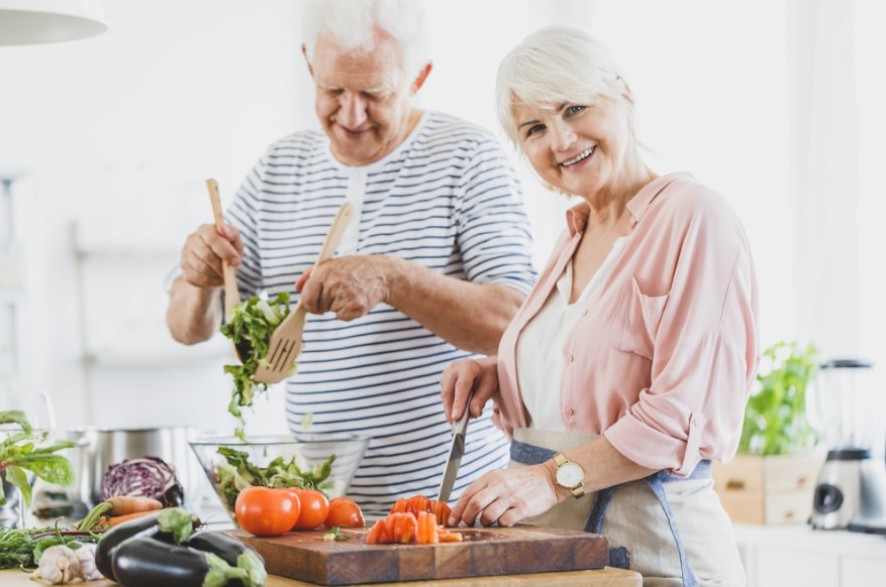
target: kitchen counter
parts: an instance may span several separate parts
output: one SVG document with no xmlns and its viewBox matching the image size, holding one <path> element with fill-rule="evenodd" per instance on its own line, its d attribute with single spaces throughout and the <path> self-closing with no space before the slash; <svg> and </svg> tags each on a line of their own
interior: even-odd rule
<svg viewBox="0 0 886 587">
<path fill-rule="evenodd" d="M 814 530 L 802 523 L 774 525 L 759 525 L 737 524 L 733 527 L 748 577 L 748 587 L 775 587 L 783 585 L 802 585 L 806 587 L 853 587 L 883 584 L 883 578 L 886 574 L 886 536 L 851 532 L 839 530 Z"/>
<path fill-rule="evenodd" d="M 598 570 L 568 571 L 551 573 L 482 577 L 425 581 L 414 581 L 394 583 L 378 583 L 352 587 L 539 587 L 642 587 L 642 578 L 638 573 L 609 567 Z M 47 582 L 31 580 L 29 574 L 14 569 L 0 571 L 0 584 L 4 587 L 35 587 L 39 585 L 48 585 Z M 317 587 L 316 584 L 271 575 L 266 587 Z M 110 587 L 118 585 L 109 580 L 73 584 L 88 587 Z"/>
</svg>

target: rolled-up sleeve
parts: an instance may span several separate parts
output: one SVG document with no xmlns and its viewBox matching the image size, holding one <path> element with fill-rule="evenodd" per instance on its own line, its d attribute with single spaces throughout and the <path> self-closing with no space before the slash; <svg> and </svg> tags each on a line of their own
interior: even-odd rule
<svg viewBox="0 0 886 587">
<path fill-rule="evenodd" d="M 727 460 L 734 455 L 740 436 L 745 405 L 756 371 L 758 353 L 757 332 L 757 294 L 752 259 L 744 232 L 735 214 L 718 195 L 692 193 L 658 222 L 669 220 L 679 227 L 671 237 L 672 251 L 662 253 L 663 268 L 647 264 L 635 272 L 634 279 L 639 298 L 663 300 L 660 312 L 641 313 L 644 319 L 634 324 L 651 341 L 649 386 L 642 388 L 625 413 L 604 431 L 606 438 L 623 455 L 643 466 L 667 470 L 678 475 L 689 475 L 700 460 L 713 458 Z M 654 271 L 671 273 L 670 288 L 665 293 Z M 682 225 L 672 221 L 686 217 Z"/>
</svg>

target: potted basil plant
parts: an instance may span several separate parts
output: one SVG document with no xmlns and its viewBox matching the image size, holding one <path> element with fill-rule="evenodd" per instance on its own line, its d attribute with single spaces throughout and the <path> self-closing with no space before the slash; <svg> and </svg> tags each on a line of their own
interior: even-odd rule
<svg viewBox="0 0 886 587">
<path fill-rule="evenodd" d="M 716 463 L 714 469 L 715 487 L 726 510 L 735 522 L 764 524 L 768 523 L 805 522 L 811 514 L 813 495 L 818 473 L 824 460 L 824 452 L 817 450 L 818 436 L 807 419 L 807 397 L 818 371 L 818 351 L 814 345 L 780 341 L 764 349 L 756 381 L 757 388 L 747 403 L 737 457 L 728 463 Z"/>
</svg>

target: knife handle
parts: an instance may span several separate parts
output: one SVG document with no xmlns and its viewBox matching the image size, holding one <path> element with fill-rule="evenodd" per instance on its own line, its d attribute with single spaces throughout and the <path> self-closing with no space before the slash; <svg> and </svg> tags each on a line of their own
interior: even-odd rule
<svg viewBox="0 0 886 587">
<path fill-rule="evenodd" d="M 474 395 L 475 387 L 471 387 L 466 401 L 464 410 L 462 416 L 457 421 L 453 423 L 452 428 L 453 434 L 464 434 L 466 430 L 468 421 L 470 416 L 469 410 L 471 401 Z"/>
</svg>

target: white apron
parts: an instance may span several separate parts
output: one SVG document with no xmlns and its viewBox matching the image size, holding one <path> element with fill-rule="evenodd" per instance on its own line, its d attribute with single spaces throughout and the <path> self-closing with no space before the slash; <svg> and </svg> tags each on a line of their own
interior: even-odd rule
<svg viewBox="0 0 886 587">
<path fill-rule="evenodd" d="M 702 473 L 700 477 L 684 480 L 661 474 L 662 483 L 637 480 L 616 487 L 605 510 L 599 532 L 607 537 L 611 551 L 610 562 L 611 566 L 623 566 L 628 561 L 630 569 L 643 575 L 644 587 L 664 587 L 715 586 L 744 587 L 746 580 L 730 521 L 713 489 L 713 479 Z M 548 459 L 551 451 L 564 451 L 592 440 L 596 436 L 525 428 L 515 430 L 510 467 L 519 467 L 545 460 L 531 457 L 527 460 L 526 446 L 539 449 L 537 456 L 546 455 Z M 563 501 L 541 515 L 526 519 L 522 523 L 585 530 L 597 493 Z M 661 499 L 656 495 L 653 485 L 661 492 Z"/>
</svg>

